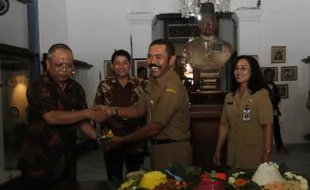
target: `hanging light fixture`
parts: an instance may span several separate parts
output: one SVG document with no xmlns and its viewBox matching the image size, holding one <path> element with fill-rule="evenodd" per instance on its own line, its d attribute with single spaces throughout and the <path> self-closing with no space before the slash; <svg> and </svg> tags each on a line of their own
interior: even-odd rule
<svg viewBox="0 0 310 190">
<path fill-rule="evenodd" d="M 180 8 L 180 12 L 182 16 L 183 17 L 187 18 L 191 17 L 195 17 L 198 18 L 199 16 L 199 12 L 201 5 L 201 3 L 210 2 L 211 2 L 214 4 L 216 13 L 217 12 L 230 12 L 230 4 L 231 0 L 180 0 L 181 5 Z"/>
</svg>

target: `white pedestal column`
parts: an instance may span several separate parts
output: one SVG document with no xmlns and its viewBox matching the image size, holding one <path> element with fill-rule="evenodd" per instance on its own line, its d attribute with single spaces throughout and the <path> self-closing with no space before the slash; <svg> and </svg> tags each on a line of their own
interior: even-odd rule
<svg viewBox="0 0 310 190">
<path fill-rule="evenodd" d="M 244 10 L 240 10 L 236 11 L 237 20 L 238 26 L 238 54 L 241 55 L 259 55 L 260 51 L 260 20 L 262 12 L 261 10 L 257 9 L 246 9 Z"/>
<path fill-rule="evenodd" d="M 132 35 L 133 49 L 133 53 L 132 57 L 135 58 L 146 58 L 148 50 L 148 47 L 152 40 L 152 21 L 154 17 L 153 13 L 147 12 L 132 12 L 134 13 L 129 13 L 128 12 L 127 17 L 130 23 L 130 34 Z"/>
</svg>

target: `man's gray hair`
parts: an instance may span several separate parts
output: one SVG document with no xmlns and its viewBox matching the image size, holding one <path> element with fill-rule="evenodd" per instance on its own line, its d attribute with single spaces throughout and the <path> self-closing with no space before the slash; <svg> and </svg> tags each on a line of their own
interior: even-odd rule
<svg viewBox="0 0 310 190">
<path fill-rule="evenodd" d="M 71 49 L 68 45 L 60 43 L 56 44 L 55 44 L 50 47 L 47 54 L 47 59 L 50 60 L 52 59 L 52 55 L 57 49 L 61 49 L 66 50 L 71 52 L 72 56 L 73 56 L 72 50 Z"/>
</svg>

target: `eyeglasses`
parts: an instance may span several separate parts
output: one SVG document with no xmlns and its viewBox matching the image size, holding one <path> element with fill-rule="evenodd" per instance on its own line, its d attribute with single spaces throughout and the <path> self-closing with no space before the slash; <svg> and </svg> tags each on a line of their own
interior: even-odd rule
<svg viewBox="0 0 310 190">
<path fill-rule="evenodd" d="M 58 63 L 54 63 L 54 65 L 55 69 L 59 70 L 67 68 L 65 69 L 73 69 L 73 64 L 66 64 Z"/>
<path fill-rule="evenodd" d="M 252 69 L 249 67 L 236 67 L 235 66 L 234 71 L 238 71 L 239 70 L 243 72 L 249 69 Z"/>
</svg>

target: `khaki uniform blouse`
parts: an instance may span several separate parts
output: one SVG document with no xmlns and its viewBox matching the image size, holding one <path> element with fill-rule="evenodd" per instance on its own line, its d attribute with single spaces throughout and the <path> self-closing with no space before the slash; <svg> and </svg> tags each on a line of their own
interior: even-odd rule
<svg viewBox="0 0 310 190">
<path fill-rule="evenodd" d="M 241 98 L 238 90 L 233 97 L 233 93 L 227 94 L 224 105 L 221 118 L 221 124 L 228 124 L 229 128 L 227 154 L 227 165 L 237 169 L 256 169 L 259 165 L 264 152 L 264 129 L 263 125 L 269 124 L 273 124 L 273 110 L 267 89 L 262 89 L 251 95 L 248 89 Z M 250 113 L 249 119 L 244 118 L 244 113 Z M 250 110 L 250 112 L 246 112 L 246 111 Z"/>
</svg>

